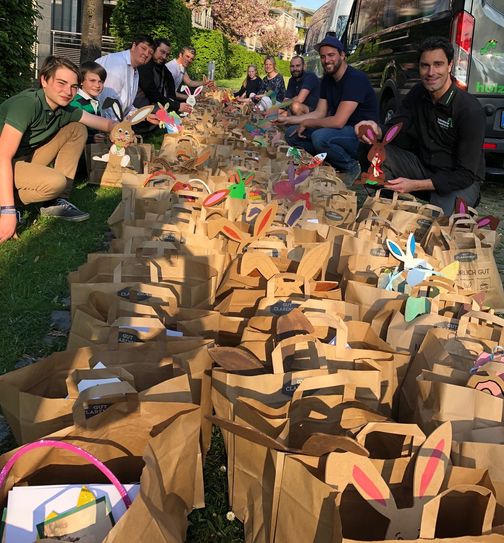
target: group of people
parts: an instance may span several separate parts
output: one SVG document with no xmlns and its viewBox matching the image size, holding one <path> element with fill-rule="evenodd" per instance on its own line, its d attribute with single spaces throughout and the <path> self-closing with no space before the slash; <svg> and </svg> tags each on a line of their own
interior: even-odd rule
<svg viewBox="0 0 504 543">
<path fill-rule="evenodd" d="M 401 193 L 410 193 L 443 209 L 445 216 L 453 212 L 457 197 L 463 198 L 470 206 L 477 206 L 480 198 L 480 185 L 485 177 L 484 151 L 485 113 L 476 98 L 456 86 L 450 75 L 455 51 L 450 41 L 442 37 L 428 37 L 419 47 L 419 81 L 402 101 L 399 111 L 384 123 L 380 123 L 377 97 L 366 74 L 348 65 L 343 42 L 332 36 L 327 36 L 316 46 L 324 72 L 319 87 L 313 82 L 314 74 L 304 71 L 303 58 L 293 57 L 290 66 L 291 75 L 286 96 L 293 99 L 288 115 L 279 117 L 277 124 L 285 126 L 285 139 L 289 145 L 304 149 L 311 154 L 327 153 L 326 161 L 341 173 L 345 184 L 351 186 L 361 173 L 361 165 L 366 163 L 365 156 L 373 139 L 380 140 L 389 128 L 401 122 L 402 127 L 394 142 L 386 146 L 386 158 L 381 165 L 386 181 L 386 189 Z M 359 129 L 365 125 L 370 126 L 376 138 L 371 138 Z"/>
<path fill-rule="evenodd" d="M 442 208 L 445 214 L 451 214 L 458 196 L 474 207 L 479 202 L 480 184 L 485 175 L 483 147 L 485 127 L 485 115 L 477 100 L 454 84 L 450 75 L 454 52 L 452 44 L 445 38 L 427 38 L 419 49 L 420 81 L 404 99 L 398 112 L 385 125 L 379 123 L 379 109 L 376 95 L 366 75 L 348 64 L 343 44 L 335 37 L 327 36 L 317 47 L 324 73 L 321 80 L 313 73 L 305 70 L 303 57 L 295 56 L 290 63 L 291 76 L 286 89 L 283 76 L 277 72 L 275 58 L 267 57 L 264 62 L 265 76 L 261 81 L 256 66 L 250 66 L 241 89 L 236 94 L 237 100 L 257 103 L 265 96 L 274 94 L 277 101 L 290 100 L 288 111 L 278 117 L 277 124 L 285 127 L 285 138 L 289 145 L 302 148 L 312 154 L 327 153 L 326 161 L 342 173 L 345 183 L 350 186 L 360 174 L 363 152 L 371 142 L 369 135 L 361 135 L 359 128 L 366 123 L 379 139 L 388 127 L 401 122 L 402 130 L 392 145 L 387 145 L 387 156 L 382 165 L 389 191 L 412 193 Z M 86 142 L 101 142 L 119 119 L 112 104 L 119 105 L 122 118 L 145 104 L 160 104 L 173 112 L 189 113 L 192 107 L 186 103 L 187 95 L 181 92 L 181 85 L 215 87 L 212 80 L 193 81 L 187 72 L 196 55 L 194 48 L 186 45 L 170 62 L 171 47 L 168 40 L 137 36 L 128 50 L 106 55 L 78 67 L 67 59 L 51 56 L 46 60 L 39 74 L 40 89 L 28 89 L 8 99 L 0 105 L 0 243 L 15 235 L 18 216 L 16 204 L 41 203 L 41 214 L 78 222 L 90 216 L 68 201 L 79 160 Z M 139 129 L 147 131 L 159 121 L 151 114 Z"/>
<path fill-rule="evenodd" d="M 100 57 L 93 62 L 85 62 L 80 68 L 67 59 L 53 56 L 47 58 L 39 73 L 40 89 L 28 89 L 8 99 L 0 105 L 0 244 L 14 236 L 19 217 L 18 204 L 40 204 L 40 214 L 77 222 L 89 219 L 89 214 L 77 208 L 69 199 L 79 160 L 86 144 L 103 142 L 116 123 L 139 107 L 148 104 L 160 104 L 169 110 L 184 113 L 191 112 L 192 108 L 186 103 L 187 95 L 180 92 L 180 86 L 196 87 L 202 85 L 213 87 L 214 81 L 193 81 L 187 71 L 197 52 L 190 46 L 183 47 L 176 58 L 168 62 L 171 51 L 170 42 L 165 39 L 152 40 L 149 36 L 137 36 L 129 49 Z M 144 130 L 159 123 L 152 114 L 147 119 Z M 121 112 L 121 119 L 116 116 L 114 103 L 118 105 Z"/>
</svg>

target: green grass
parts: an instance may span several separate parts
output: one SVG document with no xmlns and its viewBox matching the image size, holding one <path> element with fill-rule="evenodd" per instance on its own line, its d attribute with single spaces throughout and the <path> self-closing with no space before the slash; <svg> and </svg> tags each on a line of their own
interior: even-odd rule
<svg viewBox="0 0 504 543">
<path fill-rule="evenodd" d="M 240 89 L 244 78 L 242 77 L 240 78 L 229 79 L 217 80 L 216 82 L 217 86 L 222 87 L 229 88 L 237 91 L 238 90 Z"/>
<path fill-rule="evenodd" d="M 53 310 L 62 309 L 62 300 L 69 295 L 67 275 L 85 261 L 88 253 L 103 249 L 103 236 L 108 227 L 106 221 L 120 199 L 120 189 L 95 188 L 81 183 L 75 187 L 72 194 L 72 202 L 82 209 L 91 213 L 89 221 L 75 224 L 48 217 L 40 217 L 34 206 L 30 206 L 25 213 L 27 225 L 19 229 L 19 239 L 6 242 L 0 246 L 0 363 L 0 373 L 12 370 L 16 361 L 25 354 L 36 358 L 63 348 L 66 341 L 61 341 L 51 346 L 42 341 L 50 328 L 50 315 Z"/>
</svg>

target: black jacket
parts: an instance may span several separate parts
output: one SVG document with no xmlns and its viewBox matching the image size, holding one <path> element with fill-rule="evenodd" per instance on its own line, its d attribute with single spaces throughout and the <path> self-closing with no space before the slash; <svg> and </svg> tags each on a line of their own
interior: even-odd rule
<svg viewBox="0 0 504 543">
<path fill-rule="evenodd" d="M 452 84 L 449 89 L 437 103 L 433 103 L 428 93 L 422 84 L 417 84 L 405 97 L 398 113 L 387 124 L 387 128 L 399 122 L 403 122 L 403 127 L 393 144 L 416 154 L 429 172 L 436 191 L 440 194 L 445 194 L 468 187 L 476 181 L 482 181 L 485 177 L 485 167 L 483 146 L 485 131 L 485 113 L 476 98 Z"/>
<path fill-rule="evenodd" d="M 169 111 L 179 111 L 180 103 L 176 98 L 175 86 L 173 77 L 170 71 L 166 68 L 165 64 L 157 64 L 151 59 L 147 64 L 143 65 L 138 68 L 139 76 L 139 87 L 137 95 L 134 102 L 134 107 L 142 107 L 147 105 L 161 103 L 164 107 L 165 103 L 169 103 Z"/>
</svg>

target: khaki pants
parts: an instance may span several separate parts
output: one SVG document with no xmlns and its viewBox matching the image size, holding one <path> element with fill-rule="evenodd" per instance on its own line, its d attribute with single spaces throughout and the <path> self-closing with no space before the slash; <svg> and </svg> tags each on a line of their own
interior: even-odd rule
<svg viewBox="0 0 504 543">
<path fill-rule="evenodd" d="M 20 200 L 25 204 L 49 201 L 60 196 L 65 198 L 69 196 L 72 188 L 73 181 L 79 160 L 85 146 L 87 135 L 87 127 L 77 122 L 72 122 L 60 129 L 51 140 L 36 150 L 30 162 L 24 161 L 17 161 L 14 166 L 14 184 Z M 54 161 L 54 167 L 47 166 Z"/>
</svg>

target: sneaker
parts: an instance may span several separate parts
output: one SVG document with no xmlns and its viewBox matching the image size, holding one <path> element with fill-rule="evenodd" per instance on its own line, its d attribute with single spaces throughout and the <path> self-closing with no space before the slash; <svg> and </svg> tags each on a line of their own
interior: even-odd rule
<svg viewBox="0 0 504 543">
<path fill-rule="evenodd" d="M 356 179 L 361 175 L 361 169 L 359 161 L 355 161 L 351 167 L 341 176 L 343 181 L 347 187 L 351 187 Z"/>
<path fill-rule="evenodd" d="M 81 211 L 73 204 L 62 198 L 58 198 L 50 202 L 49 206 L 40 208 L 40 212 L 42 216 L 48 216 L 60 218 L 67 221 L 80 222 L 89 219 L 89 213 Z"/>
</svg>

